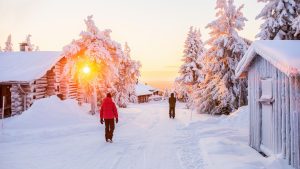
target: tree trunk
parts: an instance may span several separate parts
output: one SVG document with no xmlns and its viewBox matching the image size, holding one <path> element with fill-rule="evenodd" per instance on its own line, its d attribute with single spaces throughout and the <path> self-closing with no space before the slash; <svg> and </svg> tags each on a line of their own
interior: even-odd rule
<svg viewBox="0 0 300 169">
<path fill-rule="evenodd" d="M 95 84 L 93 84 L 93 90 L 91 96 L 91 113 L 94 115 L 96 113 L 97 105 L 97 93 Z"/>
</svg>

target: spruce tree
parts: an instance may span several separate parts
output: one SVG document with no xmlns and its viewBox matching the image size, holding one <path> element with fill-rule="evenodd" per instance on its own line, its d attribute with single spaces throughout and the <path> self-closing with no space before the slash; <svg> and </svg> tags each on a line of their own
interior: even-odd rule
<svg viewBox="0 0 300 169">
<path fill-rule="evenodd" d="M 184 54 L 182 59 L 183 63 L 180 68 L 179 72 L 179 76 L 176 80 L 177 85 L 175 86 L 180 86 L 181 89 L 176 89 L 187 94 L 188 96 L 187 107 L 189 108 L 190 106 L 191 96 L 193 92 L 193 86 L 201 81 L 201 77 L 200 72 L 201 67 L 199 63 L 198 64 L 199 57 L 201 57 L 203 53 L 204 49 L 204 46 L 202 40 L 201 42 L 201 37 L 200 30 L 197 30 L 192 27 L 190 27 L 190 29 L 188 33 L 184 48 Z"/>
<path fill-rule="evenodd" d="M 23 42 L 26 43 L 27 47 L 26 49 L 25 47 L 25 51 L 33 51 L 34 50 L 34 46 L 31 42 L 31 36 L 33 35 L 28 34 L 26 37 L 25 41 Z"/>
<path fill-rule="evenodd" d="M 211 30 L 210 35 L 211 36 L 207 43 L 210 47 L 201 59 L 203 66 L 202 71 L 204 75 L 204 80 L 197 85 L 196 91 L 193 96 L 194 101 L 194 105 L 198 111 L 202 113 L 219 114 L 228 114 L 246 103 L 246 88 L 247 84 L 245 80 L 236 79 L 234 73 L 236 67 L 241 58 L 244 54 L 248 47 L 244 39 L 239 36 L 237 32 L 243 29 L 246 19 L 241 11 L 243 7 L 243 5 L 237 8 L 236 7 L 233 0 L 218 0 L 216 8 L 218 10 L 216 15 L 217 19 L 208 24 L 207 27 Z"/>
<path fill-rule="evenodd" d="M 12 52 L 13 50 L 13 45 L 11 41 L 11 36 L 10 34 L 7 38 L 7 42 L 6 40 L 5 45 L 4 52 Z"/>
<path fill-rule="evenodd" d="M 137 99 L 135 94 L 135 86 L 137 79 L 139 76 L 139 72 L 140 64 L 137 62 L 131 59 L 130 54 L 131 51 L 126 41 L 124 48 L 124 55 L 122 59 L 120 64 L 118 80 L 115 85 L 116 85 L 117 92 L 116 95 L 115 99 L 118 106 L 121 107 L 126 108 L 131 99 L 134 103 Z"/>
<path fill-rule="evenodd" d="M 256 19 L 260 19 L 265 20 L 260 27 L 261 29 L 259 33 L 255 36 L 258 37 L 262 40 L 275 40 L 273 39 L 282 40 L 299 40 L 300 38 L 299 31 L 300 33 L 299 23 L 300 23 L 299 19 L 300 11 L 300 0 L 257 0 L 260 2 L 266 3 L 265 7 L 264 7 L 256 18 Z"/>
</svg>

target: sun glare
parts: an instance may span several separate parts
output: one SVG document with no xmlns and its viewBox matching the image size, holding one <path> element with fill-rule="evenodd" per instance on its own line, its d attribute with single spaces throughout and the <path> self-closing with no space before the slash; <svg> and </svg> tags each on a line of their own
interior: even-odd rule
<svg viewBox="0 0 300 169">
<path fill-rule="evenodd" d="M 83 73 L 88 74 L 92 71 L 91 70 L 89 66 L 84 66 L 83 71 Z"/>
</svg>

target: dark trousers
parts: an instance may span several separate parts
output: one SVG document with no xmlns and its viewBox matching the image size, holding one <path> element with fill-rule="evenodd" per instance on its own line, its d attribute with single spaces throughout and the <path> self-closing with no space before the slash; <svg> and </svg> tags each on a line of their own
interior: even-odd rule
<svg viewBox="0 0 300 169">
<path fill-rule="evenodd" d="M 175 118 L 175 107 L 169 107 L 169 115 L 170 119 L 171 117 Z"/>
<path fill-rule="evenodd" d="M 108 140 L 106 139 L 111 139 L 112 141 L 113 135 L 113 134 L 115 126 L 114 119 L 104 119 L 105 123 L 105 139 Z"/>
</svg>

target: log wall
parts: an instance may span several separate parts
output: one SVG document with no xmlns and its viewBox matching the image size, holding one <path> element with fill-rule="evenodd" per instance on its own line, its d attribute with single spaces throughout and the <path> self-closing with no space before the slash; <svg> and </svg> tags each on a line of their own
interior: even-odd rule
<svg viewBox="0 0 300 169">
<path fill-rule="evenodd" d="M 142 103 L 149 102 L 149 97 L 152 95 L 140 95 L 142 96 L 138 96 L 138 103 Z"/>
<path fill-rule="evenodd" d="M 33 101 L 32 89 L 30 85 L 26 85 L 12 84 L 12 86 L 10 90 L 11 92 L 11 115 L 15 115 L 19 114 L 24 111 L 32 105 Z"/>
<path fill-rule="evenodd" d="M 54 71 L 55 67 L 54 66 L 51 70 L 47 71 L 46 77 L 47 75 L 47 80 L 46 95 L 49 96 L 55 95 L 56 93 L 57 84 L 56 75 Z"/>
<path fill-rule="evenodd" d="M 280 71 L 261 57 L 256 57 L 253 61 L 248 72 L 248 92 L 250 115 L 250 125 L 249 130 L 250 136 L 249 141 L 249 145 L 258 151 L 261 151 L 262 135 L 262 107 L 259 101 L 261 94 L 261 79 L 268 78 L 272 78 L 273 101 L 272 105 L 271 132 L 271 150 L 273 154 L 281 154 L 284 159 L 296 169 L 300 169 L 300 161 L 299 132 L 300 122 L 299 118 L 300 108 L 300 77 L 289 77 Z"/>
<path fill-rule="evenodd" d="M 63 58 L 55 65 L 54 70 L 56 77 L 56 85 L 58 89 L 59 87 L 59 91 L 57 91 L 57 94 L 61 94 L 63 100 L 66 99 L 70 98 L 71 99 L 77 99 L 82 97 L 79 90 L 78 89 L 78 83 L 68 76 L 63 76 L 64 66 L 66 63 L 66 59 Z"/>
<path fill-rule="evenodd" d="M 11 107 L 12 111 L 12 115 L 19 114 L 24 111 L 28 108 L 33 104 L 34 100 L 36 100 L 54 95 L 60 94 L 62 97 L 62 99 L 77 99 L 80 105 L 84 102 L 85 97 L 83 94 L 83 90 L 79 87 L 77 82 L 73 80 L 68 76 L 63 77 L 64 66 L 67 60 L 63 58 L 42 77 L 26 84 L 27 85 L 21 84 L 12 84 L 11 90 L 11 97 L 12 103 Z"/>
</svg>

